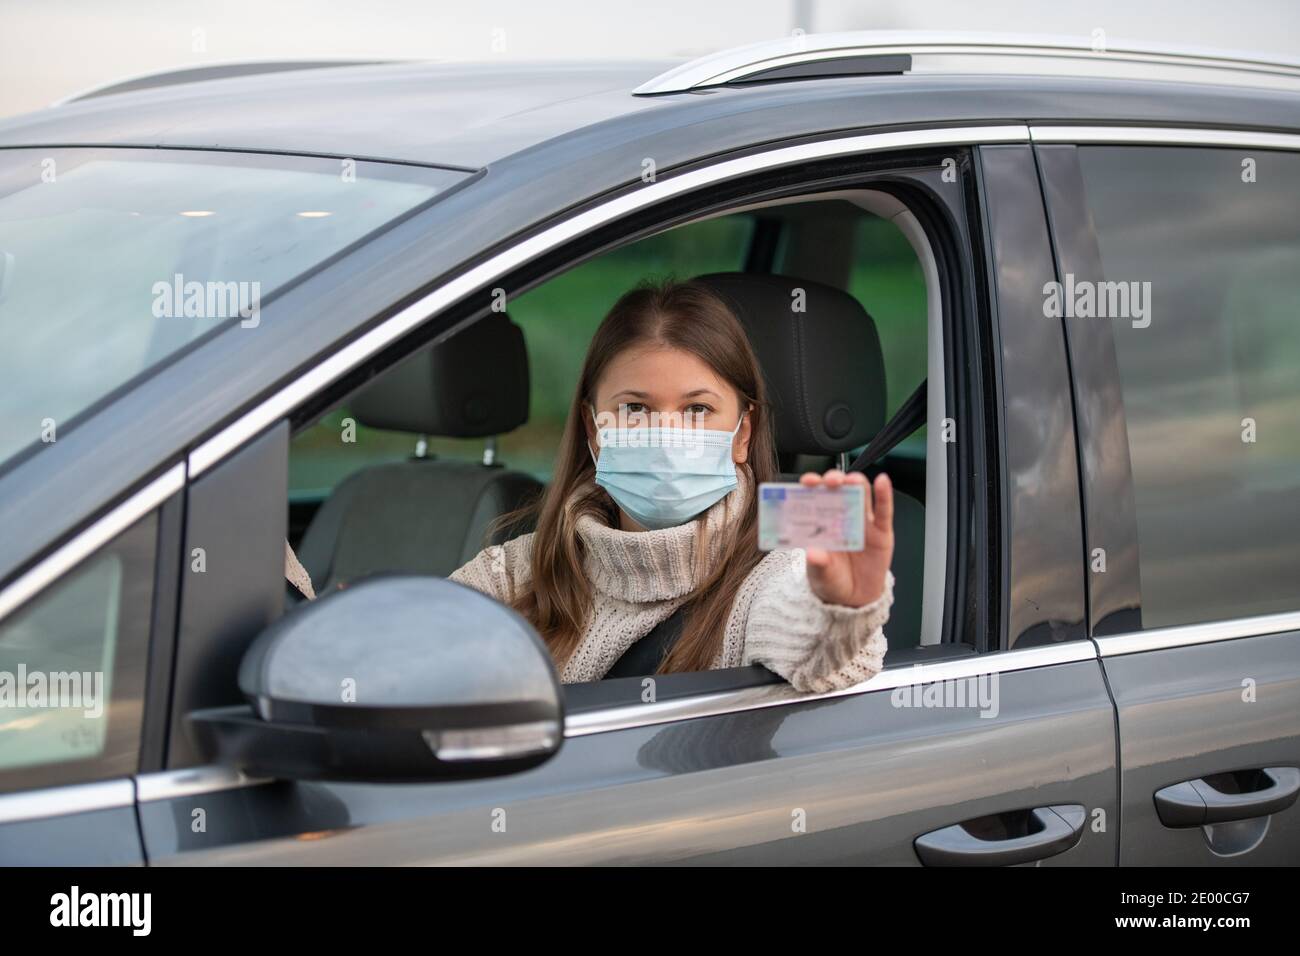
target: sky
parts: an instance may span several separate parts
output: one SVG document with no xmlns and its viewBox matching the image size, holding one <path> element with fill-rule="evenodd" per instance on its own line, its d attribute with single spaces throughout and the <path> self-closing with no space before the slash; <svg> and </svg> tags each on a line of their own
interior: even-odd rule
<svg viewBox="0 0 1300 956">
<path fill-rule="evenodd" d="M 84 89 L 149 72 L 237 60 L 349 57 L 414 58 L 447 60 L 688 57 L 789 34 L 796 27 L 809 32 L 872 29 L 913 29 L 1051 33 L 1089 37 L 1096 28 L 1113 38 L 1140 39 L 1300 56 L 1300 3 L 1295 0 L 1247 0 L 1227 5 L 1220 0 L 1096 0 L 1070 3 L 1017 0 L 657 0 L 488 0 L 473 3 L 438 0 L 29 0 L 0 0 L 0 117 L 41 108 Z"/>
</svg>

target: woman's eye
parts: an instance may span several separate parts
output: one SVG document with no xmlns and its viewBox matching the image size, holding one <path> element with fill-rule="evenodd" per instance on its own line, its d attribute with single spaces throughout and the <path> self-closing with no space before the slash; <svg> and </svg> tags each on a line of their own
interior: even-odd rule
<svg viewBox="0 0 1300 956">
<path fill-rule="evenodd" d="M 693 418 L 702 418 L 710 413 L 712 410 L 709 406 L 699 403 L 689 406 L 686 410 L 687 414 Z"/>
<path fill-rule="evenodd" d="M 621 404 L 621 409 L 630 414 L 639 413 L 643 413 L 645 409 L 644 403 L 634 402 L 630 402 Z"/>
</svg>

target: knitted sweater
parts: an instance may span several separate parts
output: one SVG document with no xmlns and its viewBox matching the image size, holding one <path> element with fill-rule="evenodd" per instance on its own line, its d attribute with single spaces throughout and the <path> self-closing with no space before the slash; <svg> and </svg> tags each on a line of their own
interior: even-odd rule
<svg viewBox="0 0 1300 956">
<path fill-rule="evenodd" d="M 770 551 L 744 580 L 736 595 L 712 669 L 759 663 L 788 680 L 797 690 L 821 692 L 851 686 L 873 677 L 881 668 L 887 644 L 882 629 L 893 600 L 893 574 L 887 572 L 885 592 L 874 603 L 857 608 L 823 602 L 809 587 L 803 548 Z M 584 565 L 593 587 L 593 603 L 582 640 L 560 674 L 563 683 L 593 681 L 605 676 L 625 651 L 681 606 L 696 582 L 695 553 L 698 520 L 662 530 L 631 532 L 613 528 L 591 514 L 578 518 L 577 531 L 584 546 Z M 530 577 L 531 533 L 488 547 L 449 578 L 506 602 Z M 719 559 L 719 530 L 750 506 L 753 484 L 746 471 L 738 470 L 738 486 L 705 513 L 703 520 L 709 527 L 710 563 Z"/>
</svg>

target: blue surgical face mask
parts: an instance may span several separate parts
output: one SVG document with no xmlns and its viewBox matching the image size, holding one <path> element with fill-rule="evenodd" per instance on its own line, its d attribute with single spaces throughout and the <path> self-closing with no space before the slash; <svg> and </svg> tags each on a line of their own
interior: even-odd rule
<svg viewBox="0 0 1300 956">
<path fill-rule="evenodd" d="M 598 428 L 600 455 L 591 454 L 596 465 L 596 483 L 607 490 L 619 507 L 645 529 L 657 530 L 680 525 L 701 514 L 736 487 L 737 481 L 732 453 L 734 439 L 747 413 L 743 413 L 734 431 L 660 427 Z"/>
</svg>

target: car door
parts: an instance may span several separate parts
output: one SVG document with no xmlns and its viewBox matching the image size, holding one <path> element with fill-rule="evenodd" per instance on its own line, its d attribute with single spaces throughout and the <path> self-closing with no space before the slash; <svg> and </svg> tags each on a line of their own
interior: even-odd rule
<svg viewBox="0 0 1300 956">
<path fill-rule="evenodd" d="M 247 443 L 206 463 L 188 488 L 186 552 L 208 541 L 209 572 L 183 584 L 169 767 L 138 780 L 140 821 L 148 859 L 153 864 L 746 863 L 1114 864 L 1117 844 L 1114 718 L 1094 646 L 1083 631 L 1083 579 L 1075 440 L 1061 328 L 1040 321 L 1039 288 L 1053 270 L 1026 131 L 999 129 L 995 141 L 1024 140 L 1020 145 L 972 151 L 982 131 L 920 131 L 927 153 L 907 152 L 906 138 L 857 139 L 863 152 L 884 147 L 905 151 L 870 171 L 906 188 L 937 255 L 936 287 L 943 290 L 944 407 L 956 438 L 946 450 L 950 539 L 942 542 L 944 642 L 889 656 L 885 671 L 862 686 L 824 694 L 801 694 L 756 667 L 567 686 L 565 740 L 557 755 L 533 770 L 493 779 L 397 785 L 246 779 L 231 769 L 210 765 L 183 729 L 188 710 L 239 702 L 234 676 L 242 646 L 278 613 L 289 423 L 283 420 Z M 840 166 L 820 180 L 805 143 L 800 149 L 802 188 L 828 187 L 865 173 Z M 516 250 L 478 264 L 475 274 L 509 289 Z M 644 207 L 682 192 L 672 176 L 637 190 Z M 616 224 L 627 197 L 618 197 L 583 214 L 591 223 Z M 780 149 L 744 158 L 747 176 L 791 161 Z M 724 162 L 690 172 L 700 187 L 735 177 L 735 167 Z M 272 573 L 211 573 L 236 553 L 248 568 L 270 568 Z M 776 186 L 757 181 L 743 199 L 752 201 Z M 851 151 L 833 139 L 821 145 L 828 157 Z M 545 250 L 546 232 L 528 239 Z M 556 243 L 574 232 L 560 223 Z M 320 408 L 329 398 L 306 395 Z"/>
<path fill-rule="evenodd" d="M 1078 411 L 1090 563 L 1090 620 L 1118 711 L 1122 778 L 1121 864 L 1215 865 L 1295 863 L 1300 857 L 1300 518 L 1300 486 L 1300 333 L 1294 310 L 1300 299 L 1300 239 L 1294 183 L 1300 169 L 1300 137 L 1227 131 L 1046 128 L 1034 131 L 1064 292 L 1075 313 L 1066 317 Z"/>
<path fill-rule="evenodd" d="M 163 721 L 146 694 L 146 670 L 162 661 L 149 655 L 169 642 L 171 630 L 161 622 L 151 646 L 156 621 L 165 622 L 170 603 L 159 597 L 174 587 L 156 559 L 159 539 L 179 530 L 175 496 L 183 480 L 179 465 L 119 503 L 72 542 L 53 552 L 0 593 L 0 826 L 0 865 L 140 865 L 145 860 L 136 818 L 134 777 L 151 748 L 144 715 Z"/>
</svg>

